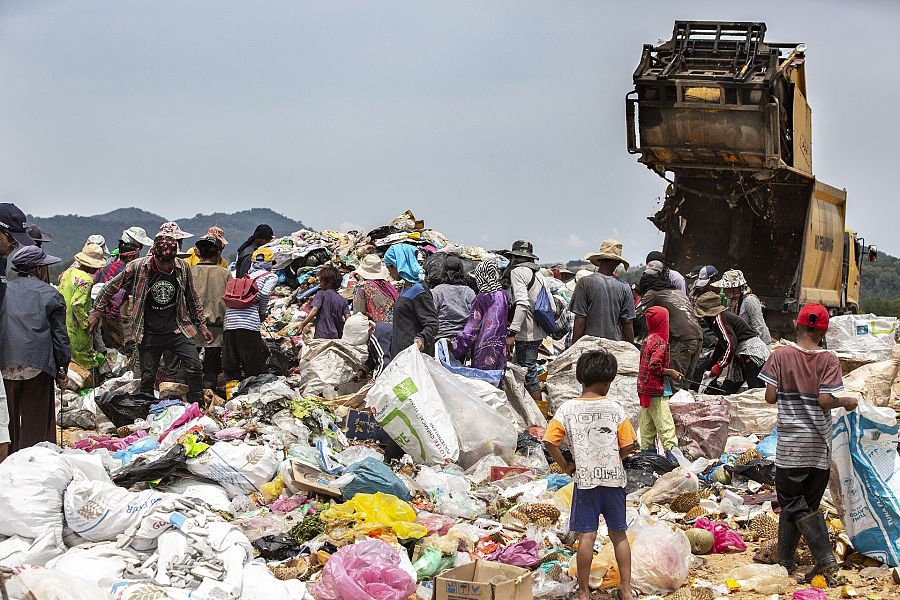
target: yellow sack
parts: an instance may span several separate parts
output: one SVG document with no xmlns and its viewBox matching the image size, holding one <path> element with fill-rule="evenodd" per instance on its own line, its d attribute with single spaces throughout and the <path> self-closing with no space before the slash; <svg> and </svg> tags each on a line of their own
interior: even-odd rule
<svg viewBox="0 0 900 600">
<path fill-rule="evenodd" d="M 574 491 L 574 481 L 561 488 L 557 491 L 554 497 L 554 504 L 559 508 L 569 510 L 571 507 Z"/>
<path fill-rule="evenodd" d="M 389 529 L 400 539 L 418 539 L 426 536 L 427 530 L 424 526 L 414 523 L 416 516 L 415 512 L 411 506 L 393 495 L 378 492 L 374 494 L 366 494 L 358 493 L 350 500 L 344 503 L 335 505 L 323 511 L 321 517 L 324 522 L 344 522 L 351 520 L 356 522 L 355 531 L 364 535 L 380 529 Z"/>
</svg>

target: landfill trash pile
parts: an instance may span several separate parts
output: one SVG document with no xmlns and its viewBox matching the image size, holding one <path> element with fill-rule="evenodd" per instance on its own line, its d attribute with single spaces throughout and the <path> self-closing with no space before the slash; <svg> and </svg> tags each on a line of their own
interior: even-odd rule
<svg viewBox="0 0 900 600">
<path fill-rule="evenodd" d="M 266 374 L 229 385 L 224 398 L 207 391 L 203 405 L 185 402 L 183 385 L 162 386 L 158 397 L 138 393 L 138 382 L 123 362 L 111 369 L 112 376 L 95 389 L 86 377 L 62 396 L 60 422 L 68 425 L 60 445 L 44 444 L 14 453 L 0 467 L 0 581 L 10 598 L 97 600 L 198 599 L 420 600 L 566 598 L 576 591 L 575 536 L 568 527 L 575 484 L 552 464 L 540 441 L 547 425 L 546 412 L 525 392 L 523 370 L 510 364 L 501 388 L 440 357 L 426 356 L 413 347 L 400 353 L 374 382 L 353 381 L 366 352 L 366 338 L 349 323 L 343 340 L 306 341 L 299 330 L 319 265 L 332 260 L 344 266 L 347 298 L 355 283 L 349 273 L 369 245 L 379 251 L 396 241 L 413 242 L 434 255 L 451 252 L 476 263 L 489 254 L 481 248 L 455 245 L 408 214 L 369 234 L 301 231 L 273 242 L 280 281 L 264 327 L 283 356 Z M 632 586 L 645 598 L 710 599 L 738 594 L 740 598 L 900 598 L 900 471 L 896 407 L 900 353 L 880 337 L 872 354 L 865 340 L 854 340 L 856 369 L 844 378 L 861 400 L 857 413 L 834 410 L 834 476 L 822 507 L 841 568 L 837 586 L 799 585 L 776 561 L 778 518 L 774 481 L 777 411 L 757 390 L 721 397 L 681 391 L 670 400 L 680 445 L 672 460 L 659 453 L 626 457 L 628 538 L 632 546 Z M 611 392 L 634 421 L 639 411 L 636 387 L 639 352 L 630 344 L 585 336 L 570 348 L 548 338 L 543 345 L 541 377 L 551 410 L 581 392 L 574 379 L 575 362 L 583 352 L 601 347 L 617 357 L 619 371 Z M 613 549 L 602 517 L 589 579 L 602 598 L 620 584 Z M 800 546 L 798 564 L 809 564 L 810 550 Z"/>
</svg>

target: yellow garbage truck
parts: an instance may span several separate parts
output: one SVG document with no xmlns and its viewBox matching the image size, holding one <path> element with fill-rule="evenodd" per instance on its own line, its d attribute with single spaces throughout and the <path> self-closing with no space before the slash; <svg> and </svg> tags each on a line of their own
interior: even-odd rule
<svg viewBox="0 0 900 600">
<path fill-rule="evenodd" d="M 808 302 L 820 302 L 836 313 L 858 312 L 862 261 L 866 255 L 872 261 L 876 251 L 845 225 L 847 192 L 818 181 L 813 173 L 811 111 L 806 96 L 805 45 L 766 42 L 766 24 L 754 22 L 676 21 L 671 40 L 657 45 L 646 44 L 633 78 L 635 88 L 626 95 L 627 151 L 639 155 L 639 161 L 670 182 L 662 208 L 649 219 L 665 234 L 663 252 L 669 264 L 685 273 L 696 265 L 713 264 L 721 271 L 732 268 L 742 269 L 752 289 L 766 305 L 766 319 L 774 334 L 788 334 L 799 307 Z"/>
</svg>

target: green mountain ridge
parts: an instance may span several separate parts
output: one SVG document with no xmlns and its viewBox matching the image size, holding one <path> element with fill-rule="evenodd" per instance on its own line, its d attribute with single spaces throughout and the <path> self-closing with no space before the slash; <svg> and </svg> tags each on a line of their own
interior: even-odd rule
<svg viewBox="0 0 900 600">
<path fill-rule="evenodd" d="M 82 249 L 87 237 L 94 234 L 104 235 L 110 249 L 115 248 L 123 230 L 133 226 L 143 227 L 151 238 L 168 219 L 138 208 L 131 207 L 118 209 L 100 215 L 86 216 L 72 214 L 43 217 L 28 215 L 27 219 L 28 225 L 36 225 L 55 239 L 44 246 L 49 254 L 62 258 L 65 264 L 70 263 L 73 256 Z M 257 225 L 263 223 L 270 225 L 278 237 L 309 228 L 300 221 L 296 221 L 267 208 L 255 208 L 233 213 L 196 214 L 192 217 L 176 219 L 182 230 L 192 233 L 194 237 L 187 239 L 185 247 L 190 247 L 192 241 L 205 234 L 209 227 L 218 226 L 222 228 L 229 243 L 225 250 L 226 257 L 232 258 L 239 245 L 250 236 Z"/>
</svg>

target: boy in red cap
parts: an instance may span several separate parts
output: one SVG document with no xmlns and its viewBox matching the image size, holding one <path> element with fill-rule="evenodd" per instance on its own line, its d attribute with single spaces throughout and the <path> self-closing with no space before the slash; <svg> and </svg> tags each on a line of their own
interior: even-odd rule
<svg viewBox="0 0 900 600">
<path fill-rule="evenodd" d="M 818 507 L 827 487 L 830 473 L 832 426 L 831 409 L 842 408 L 848 411 L 856 410 L 856 399 L 835 397 L 834 393 L 843 390 L 842 374 L 838 357 L 819 347 L 828 329 L 829 317 L 827 309 L 819 304 L 807 304 L 801 310 L 795 323 L 797 343 L 776 348 L 763 367 L 759 378 L 767 384 L 765 398 L 768 403 L 778 405 L 776 465 L 775 487 L 781 509 L 778 536 L 778 562 L 790 572 L 796 571 L 795 552 L 802 534 L 815 560 L 815 567 L 803 578 L 808 582 L 818 573 L 830 578 L 838 569 L 824 518 Z"/>
</svg>

